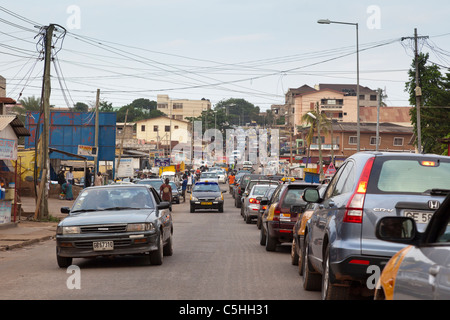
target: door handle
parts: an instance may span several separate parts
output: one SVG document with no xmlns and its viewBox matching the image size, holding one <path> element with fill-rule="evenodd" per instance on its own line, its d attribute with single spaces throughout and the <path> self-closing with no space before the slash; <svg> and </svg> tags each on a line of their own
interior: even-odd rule
<svg viewBox="0 0 450 320">
<path fill-rule="evenodd" d="M 435 277 L 439 273 L 440 267 L 438 265 L 434 265 L 430 267 L 429 270 L 428 269 L 430 275 Z"/>
</svg>

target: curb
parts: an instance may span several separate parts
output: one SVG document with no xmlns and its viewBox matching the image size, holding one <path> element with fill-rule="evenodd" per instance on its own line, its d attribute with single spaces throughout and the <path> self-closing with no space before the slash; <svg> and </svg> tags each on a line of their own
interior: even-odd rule
<svg viewBox="0 0 450 320">
<path fill-rule="evenodd" d="M 26 240 L 19 243 L 11 244 L 13 245 L 0 246 L 0 251 L 8 251 L 19 248 L 22 248 L 26 246 L 41 242 L 49 240 L 55 239 L 55 236 L 43 236 L 43 237 L 32 239 Z"/>
</svg>

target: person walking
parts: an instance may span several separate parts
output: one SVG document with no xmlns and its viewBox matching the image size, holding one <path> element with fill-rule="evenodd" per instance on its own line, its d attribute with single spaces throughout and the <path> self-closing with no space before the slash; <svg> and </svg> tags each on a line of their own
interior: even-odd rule
<svg viewBox="0 0 450 320">
<path fill-rule="evenodd" d="M 169 183 L 169 179 L 167 177 L 164 182 L 160 187 L 160 194 L 162 201 L 166 201 L 170 203 L 172 202 L 172 189 Z"/>
<path fill-rule="evenodd" d="M 99 186 L 103 185 L 102 176 L 101 172 L 98 172 L 96 177 L 95 178 L 94 184 L 95 186 Z"/>
<path fill-rule="evenodd" d="M 186 176 L 185 176 L 182 183 L 182 190 L 183 202 L 187 201 L 186 200 L 186 188 L 187 190 L 188 180 Z"/>
<path fill-rule="evenodd" d="M 193 174 L 190 172 L 189 171 L 187 178 L 187 190 L 190 191 L 191 191 L 191 189 L 193 182 L 192 184 L 193 180 Z"/>
<path fill-rule="evenodd" d="M 66 174 L 66 180 L 69 184 L 74 185 L 74 180 L 73 169 L 72 166 Z"/>
</svg>

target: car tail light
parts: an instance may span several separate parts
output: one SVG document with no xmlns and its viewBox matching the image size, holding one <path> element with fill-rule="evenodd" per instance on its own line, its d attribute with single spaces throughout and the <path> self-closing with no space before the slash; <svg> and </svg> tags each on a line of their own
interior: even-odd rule
<svg viewBox="0 0 450 320">
<path fill-rule="evenodd" d="M 369 178 L 373 164 L 375 158 L 371 157 L 366 163 L 363 170 L 357 185 L 356 191 L 351 197 L 348 203 L 347 203 L 345 215 L 343 221 L 350 223 L 362 223 L 363 212 L 365 196 L 367 189 Z"/>
<path fill-rule="evenodd" d="M 255 198 L 250 198 L 249 201 L 249 203 L 254 204 L 260 204 L 260 200 L 259 200 Z"/>
<path fill-rule="evenodd" d="M 277 205 L 271 213 L 269 210 L 269 214 L 267 219 L 271 221 L 279 221 L 280 219 L 281 210 L 280 209 Z"/>
</svg>

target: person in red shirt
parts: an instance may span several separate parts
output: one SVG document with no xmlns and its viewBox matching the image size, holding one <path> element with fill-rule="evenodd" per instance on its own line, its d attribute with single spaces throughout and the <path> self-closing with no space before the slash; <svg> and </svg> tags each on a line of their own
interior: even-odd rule
<svg viewBox="0 0 450 320">
<path fill-rule="evenodd" d="M 160 187 L 160 194 L 162 201 L 166 201 L 170 203 L 172 202 L 172 189 L 169 183 L 169 179 L 167 177 L 164 182 Z"/>
</svg>

